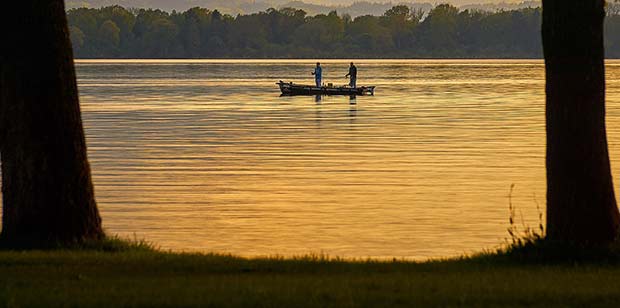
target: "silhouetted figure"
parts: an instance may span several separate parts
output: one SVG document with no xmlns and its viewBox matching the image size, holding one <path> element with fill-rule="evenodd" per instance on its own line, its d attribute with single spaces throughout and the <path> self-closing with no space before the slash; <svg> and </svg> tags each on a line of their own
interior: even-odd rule
<svg viewBox="0 0 620 308">
<path fill-rule="evenodd" d="M 605 82 L 603 26 L 605 14 L 605 0 L 543 0 L 543 13 L 542 34 L 546 73 L 546 122 L 547 144 L 546 160 L 547 182 L 547 237 L 555 241 L 589 244 L 611 242 L 617 237 L 620 220 L 612 183 L 605 124 Z"/>
<path fill-rule="evenodd" d="M 322 81 L 322 69 L 319 62 L 317 62 L 316 65 L 315 69 L 312 73 L 315 77 L 315 82 L 317 87 L 321 87 Z"/>
<path fill-rule="evenodd" d="M 350 63 L 349 71 L 347 75 L 344 76 L 350 78 L 349 86 L 352 88 L 354 88 L 356 87 L 357 69 L 353 62 Z"/>
</svg>

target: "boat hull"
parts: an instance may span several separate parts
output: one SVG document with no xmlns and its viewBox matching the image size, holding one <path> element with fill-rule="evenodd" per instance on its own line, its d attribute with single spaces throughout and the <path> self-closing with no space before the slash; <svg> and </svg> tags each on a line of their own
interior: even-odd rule
<svg viewBox="0 0 620 308">
<path fill-rule="evenodd" d="M 318 87 L 310 85 L 302 85 L 291 83 L 286 83 L 281 81 L 276 83 L 280 88 L 282 95 L 290 96 L 297 95 L 367 95 L 374 95 L 375 86 L 365 86 L 353 88 L 344 86 L 340 87 L 330 87 L 326 86 Z"/>
</svg>

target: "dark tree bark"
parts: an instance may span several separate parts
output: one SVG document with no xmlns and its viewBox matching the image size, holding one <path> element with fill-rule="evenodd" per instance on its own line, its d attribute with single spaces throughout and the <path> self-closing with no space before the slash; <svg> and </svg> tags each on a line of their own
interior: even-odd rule
<svg viewBox="0 0 620 308">
<path fill-rule="evenodd" d="M 603 244 L 613 241 L 617 234 L 620 218 L 614 194 L 608 151 L 605 122 L 605 88 L 603 36 L 604 0 L 543 0 L 543 18 L 542 33 L 546 71 L 546 119 L 547 141 L 546 166 L 547 174 L 547 237 L 553 240 L 585 244 Z"/>
<path fill-rule="evenodd" d="M 72 53 L 63 1 L 59 0 L 13 1 L 10 8 L 5 7 L 1 12 L 3 45 L 0 66 L 0 154 L 2 162 L 2 181 L 3 203 L 2 230 L 0 237 L 5 245 L 42 247 L 75 243 L 103 237 L 100 218 L 95 200 L 80 111 Z"/>
</svg>

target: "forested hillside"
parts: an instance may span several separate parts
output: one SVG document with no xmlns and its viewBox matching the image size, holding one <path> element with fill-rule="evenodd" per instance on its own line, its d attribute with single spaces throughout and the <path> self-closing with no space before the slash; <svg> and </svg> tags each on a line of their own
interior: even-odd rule
<svg viewBox="0 0 620 308">
<path fill-rule="evenodd" d="M 342 14 L 348 14 L 354 17 L 366 15 L 380 15 L 390 8 L 397 5 L 405 5 L 411 8 L 421 8 L 428 11 L 439 2 L 428 0 L 348 0 L 65 0 L 67 9 L 80 8 L 97 8 L 118 5 L 128 8 L 158 9 L 169 12 L 175 11 L 185 11 L 194 7 L 217 8 L 221 13 L 234 15 L 257 13 L 272 8 L 278 9 L 288 7 L 292 7 L 306 11 L 309 15 L 326 14 L 334 10 Z M 541 6 L 541 0 L 475 0 L 455 1 L 443 0 L 438 3 L 446 3 L 454 5 L 462 9 L 472 9 L 486 11 L 509 10 Z"/>
<path fill-rule="evenodd" d="M 540 33 L 541 12 L 539 8 L 530 8 L 508 11 L 489 12 L 462 10 L 450 5 L 445 4 L 436 6 L 428 12 L 413 10 L 406 6 L 396 6 L 388 10 L 381 16 L 363 16 L 354 18 L 334 12 L 309 17 L 303 10 L 290 8 L 272 9 L 255 14 L 231 16 L 203 8 L 193 8 L 183 12 L 168 12 L 150 9 L 127 9 L 117 6 L 94 9 L 81 8 L 68 10 L 70 29 L 76 57 L 81 58 L 438 58 L 538 58 L 542 56 Z M 614 58 L 620 57 L 620 14 L 611 9 L 606 24 L 607 56 Z"/>
</svg>

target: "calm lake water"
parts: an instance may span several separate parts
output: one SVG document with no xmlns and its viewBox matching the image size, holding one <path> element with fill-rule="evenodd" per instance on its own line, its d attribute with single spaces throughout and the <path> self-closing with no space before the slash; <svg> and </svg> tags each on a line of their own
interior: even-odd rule
<svg viewBox="0 0 620 308">
<path fill-rule="evenodd" d="M 98 201 L 107 232 L 149 240 L 166 249 L 224 252 L 249 256 L 318 253 L 348 257 L 397 257 L 420 258 L 452 256 L 498 246 L 508 235 L 508 197 L 511 184 L 515 184 L 512 200 L 525 224 L 538 227 L 537 202 L 544 211 L 545 195 L 544 148 L 544 69 L 542 61 L 358 61 L 358 84 L 377 85 L 375 97 L 281 97 L 275 82 L 279 80 L 312 83 L 313 61 L 183 61 L 81 61 L 77 65 L 83 112 Z M 613 172 L 618 182 L 620 162 L 620 62 L 608 62 L 608 128 Z M 325 82 L 345 84 L 348 61 L 323 61 Z"/>
</svg>

